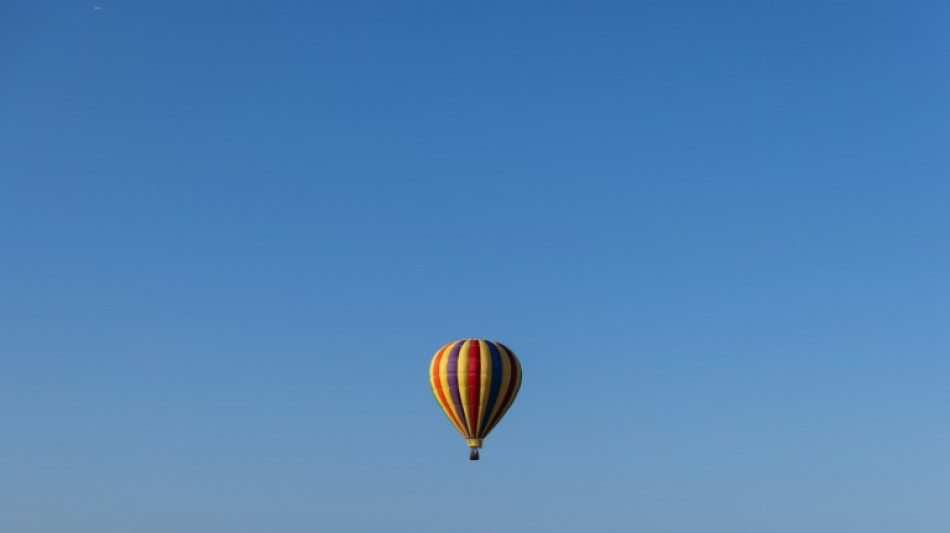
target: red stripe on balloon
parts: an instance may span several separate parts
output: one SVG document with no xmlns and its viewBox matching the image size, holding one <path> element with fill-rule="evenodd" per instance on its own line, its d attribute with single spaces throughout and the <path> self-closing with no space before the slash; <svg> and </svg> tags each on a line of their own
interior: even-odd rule
<svg viewBox="0 0 950 533">
<path fill-rule="evenodd" d="M 468 372 L 469 396 L 469 408 L 471 413 L 470 420 L 470 434 L 474 437 L 476 434 L 478 426 L 478 418 L 480 399 L 481 372 L 480 371 L 480 341 L 474 340 L 470 343 Z"/>
</svg>

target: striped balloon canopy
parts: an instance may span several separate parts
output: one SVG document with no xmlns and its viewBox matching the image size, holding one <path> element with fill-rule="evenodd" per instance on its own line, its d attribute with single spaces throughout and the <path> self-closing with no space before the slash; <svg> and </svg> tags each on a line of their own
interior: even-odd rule
<svg viewBox="0 0 950 533">
<path fill-rule="evenodd" d="M 435 353 L 430 366 L 430 383 L 436 399 L 449 419 L 466 439 L 470 450 L 470 459 L 477 460 L 483 440 L 498 423 L 513 403 L 520 389 L 522 373 L 520 363 L 513 352 L 501 343 L 479 339 L 466 339 L 448 343 Z"/>
</svg>

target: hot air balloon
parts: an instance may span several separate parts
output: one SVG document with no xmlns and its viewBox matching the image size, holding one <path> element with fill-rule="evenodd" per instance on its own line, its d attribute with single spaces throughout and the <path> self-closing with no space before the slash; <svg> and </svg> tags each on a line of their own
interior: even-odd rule
<svg viewBox="0 0 950 533">
<path fill-rule="evenodd" d="M 449 419 L 467 440 L 471 460 L 478 460 L 483 440 L 498 423 L 512 404 L 520 388 L 522 375 L 520 363 L 512 351 L 500 343 L 481 339 L 466 339 L 448 343 L 437 351 L 431 362 L 429 374 L 432 389 L 436 399 Z"/>
</svg>

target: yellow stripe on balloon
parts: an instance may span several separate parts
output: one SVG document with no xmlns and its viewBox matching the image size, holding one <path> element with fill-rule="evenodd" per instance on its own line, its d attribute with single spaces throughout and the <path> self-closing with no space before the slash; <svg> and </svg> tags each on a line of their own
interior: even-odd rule
<svg viewBox="0 0 950 533">
<path fill-rule="evenodd" d="M 511 395 L 505 403 L 501 406 L 501 410 L 491 423 L 491 427 L 487 428 L 486 435 L 501 421 L 507 411 L 513 404 L 521 385 L 521 369 L 520 364 L 514 354 L 499 345 L 509 357 L 503 358 L 508 364 L 508 383 L 510 383 L 510 379 L 515 379 L 514 387 Z M 509 358 L 511 362 L 514 366 L 507 362 Z"/>
<path fill-rule="evenodd" d="M 443 393 L 446 399 L 446 404 L 442 404 L 443 410 L 447 413 L 451 412 L 454 416 L 453 423 L 463 436 L 468 438 L 468 434 L 460 422 L 461 418 L 460 415 L 454 407 L 454 403 L 452 397 L 451 390 L 448 384 L 448 371 L 449 355 L 453 347 L 457 343 L 453 342 L 445 346 L 446 351 L 443 355 L 440 366 L 439 372 Z"/>
<path fill-rule="evenodd" d="M 511 370 L 510 359 L 507 355 L 507 351 L 499 343 L 492 342 L 499 352 L 501 363 L 501 368 L 496 371 L 501 372 L 501 381 L 495 405 L 493 407 L 490 419 L 483 436 L 487 436 L 496 423 L 498 419 L 503 411 L 504 396 L 510 383 L 511 375 Z"/>
<path fill-rule="evenodd" d="M 467 340 L 463 342 L 459 352 L 458 358 L 457 373 L 458 385 L 462 407 L 464 412 L 463 425 L 466 429 L 470 428 L 471 414 L 473 410 L 470 404 L 468 381 L 468 371 L 469 361 L 468 352 L 471 341 Z M 471 439 L 471 431 L 469 434 Z"/>
<path fill-rule="evenodd" d="M 437 374 L 442 384 L 444 384 L 444 378 L 441 370 L 442 362 L 445 358 L 445 352 L 454 343 L 448 343 L 439 350 L 433 358 L 430 368 L 429 376 L 431 388 L 436 399 L 443 411 L 458 430 L 458 425 L 453 417 L 453 412 L 448 409 L 446 404 L 442 399 L 445 394 L 444 386 L 436 384 L 435 374 Z M 435 368 L 438 361 L 440 363 L 439 368 Z"/>
</svg>

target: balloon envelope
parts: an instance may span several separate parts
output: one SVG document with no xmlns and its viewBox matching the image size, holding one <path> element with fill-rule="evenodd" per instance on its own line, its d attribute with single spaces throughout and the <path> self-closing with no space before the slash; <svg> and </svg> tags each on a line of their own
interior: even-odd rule
<svg viewBox="0 0 950 533">
<path fill-rule="evenodd" d="M 500 343 L 481 339 L 466 339 L 449 343 L 438 350 L 432 360 L 429 373 L 431 386 L 436 399 L 452 423 L 467 440 L 470 448 L 476 449 L 481 447 L 482 441 L 498 423 L 512 404 L 520 388 L 522 375 L 520 363 L 512 351 Z M 472 459 L 477 458 L 477 453 L 473 451 Z"/>
</svg>

